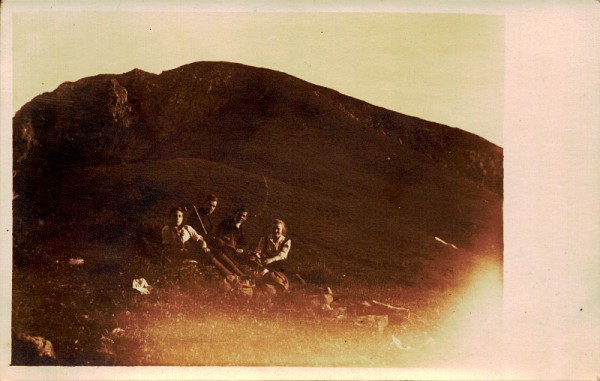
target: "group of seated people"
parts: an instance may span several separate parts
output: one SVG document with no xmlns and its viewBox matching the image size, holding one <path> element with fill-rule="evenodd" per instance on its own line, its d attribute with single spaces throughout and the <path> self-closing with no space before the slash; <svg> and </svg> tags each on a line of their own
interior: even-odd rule
<svg viewBox="0 0 600 381">
<path fill-rule="evenodd" d="M 173 257 L 191 256 L 204 261 L 213 265 L 225 276 L 243 276 L 250 275 L 241 270 L 245 268 L 259 268 L 262 274 L 275 269 L 275 263 L 286 259 L 291 248 L 291 240 L 286 237 L 286 224 L 278 218 L 272 222 L 270 233 L 260 239 L 254 250 L 245 249 L 248 245 L 244 235 L 243 224 L 249 216 L 249 210 L 245 207 L 238 208 L 232 217 L 225 219 L 214 228 L 211 217 L 218 204 L 218 198 L 214 195 L 208 195 L 200 209 L 194 208 L 194 217 L 189 224 L 184 224 L 184 210 L 180 208 L 173 208 L 169 213 L 170 223 L 162 228 L 162 245 L 166 255 Z M 194 243 L 199 246 L 199 256 L 193 246 Z"/>
</svg>

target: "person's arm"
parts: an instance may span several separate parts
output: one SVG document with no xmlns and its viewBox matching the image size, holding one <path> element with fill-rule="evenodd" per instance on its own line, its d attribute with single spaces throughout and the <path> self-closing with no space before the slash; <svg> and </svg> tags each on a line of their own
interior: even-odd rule
<svg viewBox="0 0 600 381">
<path fill-rule="evenodd" d="M 260 254 L 266 251 L 266 242 L 265 237 L 261 237 L 255 250 L 254 251 L 255 253 Z"/>
<path fill-rule="evenodd" d="M 243 248 L 247 246 L 247 242 L 245 238 L 243 227 L 240 226 L 239 232 L 237 237 L 235 250 L 237 254 L 243 254 L 246 250 Z"/>
<path fill-rule="evenodd" d="M 284 242 L 277 255 L 271 258 L 266 259 L 265 261 L 265 265 L 267 265 L 274 262 L 284 260 L 286 259 L 291 248 L 291 240 L 288 239 L 288 240 Z"/>
<path fill-rule="evenodd" d="M 231 225 L 229 220 L 223 220 L 217 227 L 215 234 L 214 242 L 217 247 L 222 250 L 228 250 L 235 251 L 235 248 L 232 242 L 230 237 L 231 233 Z"/>
<path fill-rule="evenodd" d="M 191 239 L 199 243 L 200 243 L 201 247 L 205 252 L 209 252 L 210 251 L 205 240 L 204 239 L 200 234 L 198 234 L 194 228 L 186 224 L 186 228 L 191 237 Z"/>
</svg>

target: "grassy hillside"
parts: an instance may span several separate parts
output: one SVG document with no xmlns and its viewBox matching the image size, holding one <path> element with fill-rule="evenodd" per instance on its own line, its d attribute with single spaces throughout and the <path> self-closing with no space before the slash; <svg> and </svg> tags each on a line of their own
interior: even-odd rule
<svg viewBox="0 0 600 381">
<path fill-rule="evenodd" d="M 429 186 L 405 186 L 392 192 L 386 180 L 373 176 L 340 176 L 338 171 L 295 185 L 271 176 L 276 174 L 277 168 L 254 173 L 201 159 L 180 158 L 169 160 L 89 168 L 81 180 L 62 190 L 58 202 L 60 212 L 54 219 L 72 228 L 56 236 L 63 242 L 67 234 L 75 245 L 121 241 L 130 245 L 133 252 L 137 249 L 136 243 L 141 236 L 152 240 L 167 221 L 166 215 L 170 207 L 192 203 L 199 204 L 206 193 L 216 193 L 222 198 L 214 218 L 217 222 L 227 217 L 239 205 L 244 204 L 260 215 L 249 220 L 246 227 L 251 241 L 256 243 L 274 217 L 287 221 L 294 248 L 290 260 L 300 268 L 310 267 L 310 263 L 321 262 L 336 282 L 344 274 L 354 281 L 414 284 L 423 274 L 414 268 L 432 263 L 446 247 L 435 240 L 436 236 L 467 250 L 501 250 L 502 240 L 498 230 L 501 199 L 484 188 L 466 187 L 459 179 L 442 175 L 441 171 L 421 172 L 421 181 Z M 488 236 L 490 241 L 480 246 L 482 236 Z M 267 181 L 268 190 L 262 178 L 263 173 Z"/>
</svg>

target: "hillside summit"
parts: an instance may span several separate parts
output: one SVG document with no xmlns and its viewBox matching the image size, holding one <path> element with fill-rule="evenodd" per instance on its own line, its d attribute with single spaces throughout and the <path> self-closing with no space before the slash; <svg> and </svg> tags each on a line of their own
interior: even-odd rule
<svg viewBox="0 0 600 381">
<path fill-rule="evenodd" d="M 323 143 L 341 145 L 359 130 L 383 135 L 396 150 L 407 148 L 456 173 L 486 186 L 497 193 L 502 193 L 502 149 L 478 136 L 458 129 L 390 111 L 301 80 L 280 72 L 231 63 L 217 62 L 197 62 L 155 75 L 138 69 L 119 75 L 100 75 L 62 84 L 55 91 L 38 96 L 17 112 L 14 118 L 14 155 L 17 171 L 27 165 L 28 160 L 60 161 L 61 165 L 134 162 L 142 160 L 187 156 L 213 159 L 232 154 L 232 149 L 241 145 L 263 145 L 265 130 L 270 132 L 269 143 L 276 145 L 296 137 L 309 139 L 315 129 L 333 139 Z M 213 142 L 210 147 L 201 147 L 206 140 Z M 279 131 L 273 132 L 272 126 L 276 126 Z"/>
</svg>

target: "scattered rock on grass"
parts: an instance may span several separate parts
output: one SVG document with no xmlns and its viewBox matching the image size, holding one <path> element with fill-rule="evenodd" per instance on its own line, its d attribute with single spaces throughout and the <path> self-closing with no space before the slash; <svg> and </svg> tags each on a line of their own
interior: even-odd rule
<svg viewBox="0 0 600 381">
<path fill-rule="evenodd" d="M 364 316 L 359 316 L 355 321 L 355 325 L 366 327 L 375 328 L 377 329 L 379 333 L 383 333 L 384 329 L 388 326 L 388 315 L 366 315 Z"/>
<path fill-rule="evenodd" d="M 232 284 L 225 278 L 223 278 L 218 284 L 219 288 L 222 290 L 227 292 L 232 290 L 233 288 Z"/>
<path fill-rule="evenodd" d="M 46 362 L 50 360 L 56 360 L 56 355 L 52 343 L 48 340 L 42 337 L 36 336 L 32 336 L 21 333 L 17 334 L 17 346 L 20 353 L 23 357 L 28 358 L 34 361 Z"/>
<path fill-rule="evenodd" d="M 392 344 L 396 346 L 399 349 L 403 351 L 408 351 L 412 349 L 409 345 L 404 345 L 401 341 L 400 339 L 393 335 L 391 336 L 392 340 Z"/>
<path fill-rule="evenodd" d="M 139 279 L 134 279 L 132 283 L 132 288 L 138 291 L 142 294 L 145 295 L 150 294 L 151 288 L 147 282 L 144 278 L 137 278 Z"/>
<path fill-rule="evenodd" d="M 125 331 L 123 329 L 119 328 L 116 328 L 112 330 L 111 334 L 118 337 L 123 335 Z"/>
<path fill-rule="evenodd" d="M 103 335 L 100 339 L 100 346 L 96 352 L 100 355 L 104 362 L 110 363 L 110 362 L 114 361 L 115 357 L 116 357 L 116 353 L 114 349 L 114 339 Z"/>
<path fill-rule="evenodd" d="M 227 292 L 232 291 L 240 295 L 248 298 L 252 298 L 254 291 L 255 283 L 251 279 L 247 279 L 241 278 L 236 275 L 228 275 L 219 282 L 219 286 L 222 290 Z"/>
<path fill-rule="evenodd" d="M 273 296 L 277 294 L 277 290 L 274 285 L 269 284 L 265 284 L 263 285 L 262 285 L 261 289 L 265 294 Z"/>
<path fill-rule="evenodd" d="M 328 293 L 320 295 L 311 295 L 309 296 L 311 305 L 315 308 L 319 308 L 325 310 L 332 310 L 331 303 L 332 303 L 334 299 L 332 294 Z"/>
<path fill-rule="evenodd" d="M 297 295 L 301 297 L 298 300 L 305 308 L 314 310 L 318 309 L 326 311 L 332 311 L 334 310 L 331 305 L 333 303 L 334 299 L 332 290 L 327 286 L 325 293 L 311 294 L 307 294 L 305 291 Z M 320 292 L 324 291 L 321 287 Z"/>
<path fill-rule="evenodd" d="M 250 279 L 246 279 L 236 278 L 235 282 L 234 283 L 234 290 L 239 294 L 247 298 L 252 298 L 255 285 Z"/>
</svg>

